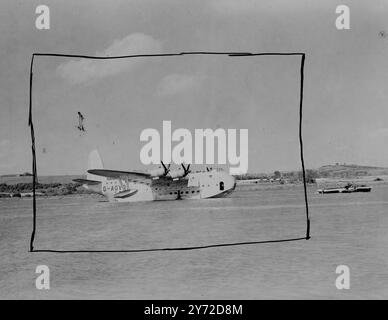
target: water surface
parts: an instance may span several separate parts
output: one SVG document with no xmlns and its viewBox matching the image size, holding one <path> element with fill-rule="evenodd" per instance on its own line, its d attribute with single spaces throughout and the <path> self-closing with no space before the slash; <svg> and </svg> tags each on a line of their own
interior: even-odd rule
<svg viewBox="0 0 388 320">
<path fill-rule="evenodd" d="M 28 253 L 32 222 L 32 199 L 0 199 L 0 298 L 57 299 L 71 298 L 142 299 L 306 299 L 388 298 L 388 185 L 375 185 L 371 193 L 317 195 L 314 188 L 309 188 L 309 197 L 312 239 L 289 242 L 220 247 L 196 250 L 123 253 Z M 85 196 L 37 199 L 37 228 L 35 249 L 63 250 L 122 250 L 155 249 L 296 238 L 305 236 L 305 209 L 302 186 L 280 187 L 270 189 L 241 187 L 228 198 L 203 200 L 116 204 L 104 202 L 99 198 Z M 46 291 L 35 290 L 35 267 L 40 264 L 48 265 L 51 273 L 51 289 Z M 338 290 L 335 286 L 335 267 L 341 264 L 349 266 L 351 274 L 351 290 Z"/>
</svg>

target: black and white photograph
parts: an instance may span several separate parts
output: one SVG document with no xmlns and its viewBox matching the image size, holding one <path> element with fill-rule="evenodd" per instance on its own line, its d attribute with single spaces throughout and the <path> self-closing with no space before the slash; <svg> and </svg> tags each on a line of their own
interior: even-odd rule
<svg viewBox="0 0 388 320">
<path fill-rule="evenodd" d="M 17 1 L 5 0 L 0 3 L 0 233 L 0 300 L 124 300 L 161 301 L 142 306 L 141 313 L 152 318 L 198 315 L 245 316 L 242 300 L 384 300 L 388 298 L 388 22 L 388 1 L 228 0 L 149 0 Z M 182 307 L 173 300 L 208 301 Z"/>
</svg>

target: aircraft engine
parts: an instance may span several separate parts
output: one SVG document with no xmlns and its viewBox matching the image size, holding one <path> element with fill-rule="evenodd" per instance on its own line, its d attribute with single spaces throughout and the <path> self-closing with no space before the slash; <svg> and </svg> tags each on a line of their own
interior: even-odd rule
<svg viewBox="0 0 388 320">
<path fill-rule="evenodd" d="M 182 169 L 174 170 L 175 171 L 170 171 L 169 174 L 172 179 L 175 179 L 182 178 L 188 175 L 191 171 L 189 170 L 190 166 L 190 163 L 187 167 L 187 169 L 182 163 Z"/>
<path fill-rule="evenodd" d="M 165 176 L 170 172 L 170 164 L 166 167 L 162 161 L 161 163 L 162 165 L 163 166 L 156 169 L 152 170 L 149 172 L 151 177 L 156 178 L 160 177 Z"/>
<path fill-rule="evenodd" d="M 169 174 L 172 179 L 180 178 L 184 176 L 185 176 L 185 172 L 182 170 L 173 170 L 175 171 L 170 171 L 170 173 Z"/>
<path fill-rule="evenodd" d="M 165 174 L 165 170 L 162 168 L 158 168 L 153 170 L 152 170 L 149 172 L 151 177 L 159 177 L 164 175 Z"/>
</svg>

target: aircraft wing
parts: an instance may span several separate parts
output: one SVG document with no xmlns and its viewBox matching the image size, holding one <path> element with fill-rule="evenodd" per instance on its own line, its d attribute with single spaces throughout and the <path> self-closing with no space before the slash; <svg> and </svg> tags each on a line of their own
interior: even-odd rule
<svg viewBox="0 0 388 320">
<path fill-rule="evenodd" d="M 90 185 L 97 185 L 101 183 L 101 181 L 90 180 L 86 179 L 73 179 L 73 181 L 78 183 Z"/>
<path fill-rule="evenodd" d="M 88 173 L 100 176 L 111 178 L 121 178 L 140 179 L 145 179 L 150 178 L 150 174 L 142 172 L 134 172 L 122 171 L 103 169 L 91 169 L 87 171 Z"/>
</svg>

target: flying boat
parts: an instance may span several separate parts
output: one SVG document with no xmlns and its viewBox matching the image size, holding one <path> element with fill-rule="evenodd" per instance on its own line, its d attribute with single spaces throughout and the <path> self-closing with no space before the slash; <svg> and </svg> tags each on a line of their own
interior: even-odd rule
<svg viewBox="0 0 388 320">
<path fill-rule="evenodd" d="M 186 165 L 182 163 L 178 168 L 172 169 L 171 164 L 165 165 L 161 160 L 161 165 L 157 168 L 146 172 L 134 171 L 125 171 L 105 169 L 98 151 L 94 150 L 89 155 L 88 167 L 86 179 L 73 179 L 74 182 L 81 183 L 83 187 L 93 192 L 104 195 L 110 202 L 131 202 L 142 201 L 175 200 L 201 199 L 226 197 L 233 192 L 236 186 L 236 181 L 234 177 L 225 171 L 215 170 L 207 168 L 207 171 L 198 171 L 194 172 L 190 170 L 190 164 Z"/>
</svg>

